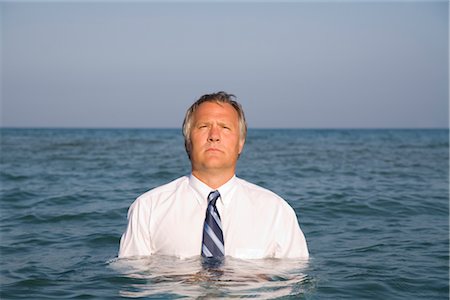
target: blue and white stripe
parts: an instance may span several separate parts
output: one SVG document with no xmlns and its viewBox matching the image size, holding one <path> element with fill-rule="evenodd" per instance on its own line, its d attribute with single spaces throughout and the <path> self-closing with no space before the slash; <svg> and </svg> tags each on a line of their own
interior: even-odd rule
<svg viewBox="0 0 450 300">
<path fill-rule="evenodd" d="M 224 244 L 223 233 L 220 216 L 216 207 L 216 202 L 220 195 L 218 191 L 214 191 L 209 194 L 208 199 L 208 207 L 206 212 L 203 235 L 202 250 L 202 256 L 207 257 L 223 257 L 225 253 L 224 248 Z"/>
</svg>

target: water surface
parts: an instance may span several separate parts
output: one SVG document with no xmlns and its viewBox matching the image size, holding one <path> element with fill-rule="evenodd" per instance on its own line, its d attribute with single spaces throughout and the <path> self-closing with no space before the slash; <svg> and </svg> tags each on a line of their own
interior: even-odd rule
<svg viewBox="0 0 450 300">
<path fill-rule="evenodd" d="M 220 268 L 205 268 L 199 257 L 184 260 L 162 257 L 116 260 L 120 236 L 125 229 L 127 209 L 136 197 L 149 189 L 189 173 L 189 162 L 184 151 L 180 130 L 99 130 L 77 129 L 2 129 L 0 172 L 1 299 L 86 299 L 143 298 L 166 299 L 182 297 L 195 298 L 233 298 L 246 297 L 266 299 L 449 299 L 449 206 L 448 189 L 449 153 L 448 130 L 250 130 L 246 145 L 238 165 L 237 176 L 272 190 L 280 195 L 294 207 L 308 242 L 311 258 L 308 262 L 272 259 L 249 261 L 228 258 Z"/>
</svg>

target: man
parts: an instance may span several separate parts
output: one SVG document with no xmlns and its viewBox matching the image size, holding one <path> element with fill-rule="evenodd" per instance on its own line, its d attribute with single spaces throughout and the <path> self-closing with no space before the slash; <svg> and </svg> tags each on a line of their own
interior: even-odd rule
<svg viewBox="0 0 450 300">
<path fill-rule="evenodd" d="M 239 103 L 233 100 L 235 96 L 222 92 L 202 96 L 187 111 L 183 125 L 183 132 L 186 150 L 192 165 L 192 173 L 149 191 L 138 197 L 129 210 L 127 228 L 121 239 L 119 257 L 155 255 L 169 255 L 183 258 L 201 255 L 205 257 L 220 257 L 229 256 L 246 259 L 267 258 L 308 258 L 309 254 L 305 238 L 299 226 L 294 210 L 280 197 L 268 190 L 245 181 L 235 176 L 236 165 L 246 139 L 247 128 L 244 113 Z"/>
</svg>

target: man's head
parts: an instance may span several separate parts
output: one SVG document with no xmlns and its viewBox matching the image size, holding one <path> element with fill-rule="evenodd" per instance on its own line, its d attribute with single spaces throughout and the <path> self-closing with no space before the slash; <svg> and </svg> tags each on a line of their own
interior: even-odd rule
<svg viewBox="0 0 450 300">
<path fill-rule="evenodd" d="M 206 102 L 209 102 L 223 105 L 228 104 L 232 106 L 235 110 L 238 116 L 239 129 L 240 135 L 241 140 L 245 141 L 247 132 L 247 125 L 244 113 L 242 107 L 238 102 L 233 99 L 237 98 L 232 94 L 228 94 L 225 92 L 221 91 L 219 92 L 210 94 L 206 94 L 202 96 L 187 110 L 183 124 L 183 128 L 182 128 L 184 137 L 186 152 L 190 158 L 191 144 L 191 139 L 190 135 L 193 126 L 194 116 L 200 105 Z"/>
<path fill-rule="evenodd" d="M 234 100 L 235 96 L 224 92 L 204 95 L 198 100 L 188 109 L 183 125 L 183 132 L 186 150 L 192 164 L 193 172 L 234 172 L 235 165 L 244 145 L 247 131 L 247 127 L 243 110 L 240 104 Z"/>
</svg>

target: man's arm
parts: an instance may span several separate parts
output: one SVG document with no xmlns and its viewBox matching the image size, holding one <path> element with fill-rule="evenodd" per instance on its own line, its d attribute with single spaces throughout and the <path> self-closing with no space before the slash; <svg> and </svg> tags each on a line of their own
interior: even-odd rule
<svg viewBox="0 0 450 300">
<path fill-rule="evenodd" d="M 301 230 L 294 210 L 286 202 L 282 215 L 278 218 L 279 222 L 278 231 L 276 236 L 277 242 L 277 248 L 275 254 L 275 258 L 303 258 L 307 259 L 309 257 L 309 253 L 305 237 Z"/>
<path fill-rule="evenodd" d="M 151 244 L 149 228 L 150 228 L 150 216 L 151 212 L 150 208 L 142 198 L 138 198 L 130 207 L 128 213 L 128 223 L 127 228 L 121 238 L 120 244 L 119 255 L 118 253 L 119 258 L 134 256 L 142 256 L 151 255 Z"/>
</svg>

